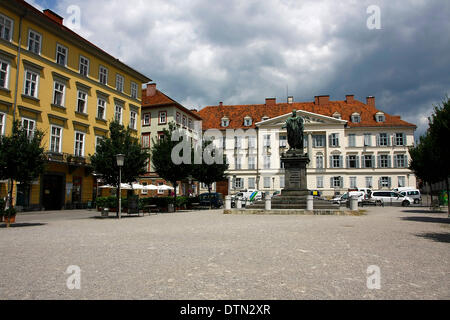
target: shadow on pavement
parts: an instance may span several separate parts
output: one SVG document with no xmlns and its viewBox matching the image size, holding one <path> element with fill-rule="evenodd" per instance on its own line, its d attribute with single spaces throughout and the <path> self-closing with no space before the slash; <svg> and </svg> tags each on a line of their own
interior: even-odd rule
<svg viewBox="0 0 450 320">
<path fill-rule="evenodd" d="M 10 225 L 10 228 L 14 228 L 27 227 L 42 226 L 47 224 L 44 223 L 14 223 Z M 6 224 L 2 224 L 1 226 L 0 224 L 0 228 L 6 228 Z"/>
<path fill-rule="evenodd" d="M 426 209 L 418 209 L 414 210 L 402 210 L 402 212 L 409 213 L 421 213 L 430 214 L 428 213 L 435 214 L 444 213 L 447 211 L 441 211 Z"/>
<path fill-rule="evenodd" d="M 416 234 L 416 236 L 432 240 L 436 242 L 450 243 L 450 233 L 424 233 L 422 234 Z"/>
<path fill-rule="evenodd" d="M 403 217 L 400 219 L 407 221 L 425 222 L 436 223 L 450 224 L 450 218 L 431 217 L 426 217 L 423 216 L 419 217 Z"/>
</svg>

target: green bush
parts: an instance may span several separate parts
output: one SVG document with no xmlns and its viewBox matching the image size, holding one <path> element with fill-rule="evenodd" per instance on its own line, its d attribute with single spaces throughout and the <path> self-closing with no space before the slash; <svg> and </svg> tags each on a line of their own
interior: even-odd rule
<svg viewBox="0 0 450 320">
<path fill-rule="evenodd" d="M 98 197 L 96 200 L 97 206 L 101 208 L 116 208 L 117 206 L 117 197 L 115 196 L 109 196 L 107 197 Z M 122 198 L 122 202 L 121 204 L 122 208 L 127 208 L 127 203 L 128 205 L 127 198 Z"/>
</svg>

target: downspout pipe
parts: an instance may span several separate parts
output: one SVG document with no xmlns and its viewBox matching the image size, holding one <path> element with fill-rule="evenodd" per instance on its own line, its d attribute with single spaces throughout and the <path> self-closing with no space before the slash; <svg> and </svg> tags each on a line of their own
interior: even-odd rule
<svg viewBox="0 0 450 320">
<path fill-rule="evenodd" d="M 20 15 L 19 24 L 19 36 L 18 40 L 17 61 L 17 67 L 16 71 L 15 88 L 14 98 L 13 111 L 13 125 L 16 119 L 17 103 L 19 79 L 20 66 L 21 62 L 21 53 L 22 47 L 21 49 L 22 35 L 22 22 L 27 13 L 27 9 Z"/>
</svg>

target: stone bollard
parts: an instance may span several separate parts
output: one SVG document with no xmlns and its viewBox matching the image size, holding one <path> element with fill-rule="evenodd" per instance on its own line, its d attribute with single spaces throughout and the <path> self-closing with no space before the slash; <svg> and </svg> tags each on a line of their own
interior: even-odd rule
<svg viewBox="0 0 450 320">
<path fill-rule="evenodd" d="M 236 200 L 236 207 L 237 209 L 241 209 L 242 207 L 241 201 L 238 197 Z"/>
<path fill-rule="evenodd" d="M 225 209 L 227 210 L 231 210 L 231 196 L 227 195 L 225 198 Z"/>
<path fill-rule="evenodd" d="M 350 202 L 350 210 L 354 211 L 358 210 L 358 197 L 356 196 L 351 196 L 349 200 Z"/>
<path fill-rule="evenodd" d="M 270 195 L 266 195 L 265 198 L 265 210 L 271 210 L 271 199 Z"/>
<path fill-rule="evenodd" d="M 307 203 L 306 210 L 311 211 L 313 210 L 313 195 L 308 195 L 307 198 Z"/>
</svg>

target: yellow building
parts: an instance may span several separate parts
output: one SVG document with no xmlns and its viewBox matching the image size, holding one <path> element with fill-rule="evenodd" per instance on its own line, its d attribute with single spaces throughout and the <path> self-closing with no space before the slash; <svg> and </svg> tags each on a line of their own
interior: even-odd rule
<svg viewBox="0 0 450 320">
<path fill-rule="evenodd" d="M 89 155 L 94 154 L 97 141 L 108 134 L 110 121 L 117 119 L 124 125 L 134 129 L 136 137 L 140 137 L 140 113 L 142 84 L 152 80 L 118 60 L 75 33 L 63 25 L 63 18 L 49 10 L 40 11 L 21 0 L 0 1 L 0 134 L 11 134 L 13 119 L 19 120 L 31 134 L 36 128 L 46 132 L 43 143 L 48 159 L 45 173 L 29 187 L 17 185 L 14 197 L 17 206 L 33 210 L 54 210 L 84 207 L 91 201 L 96 193 L 96 181 L 89 163 Z M 5 197 L 7 188 L 7 181 L 0 181 L 0 197 Z"/>
</svg>

